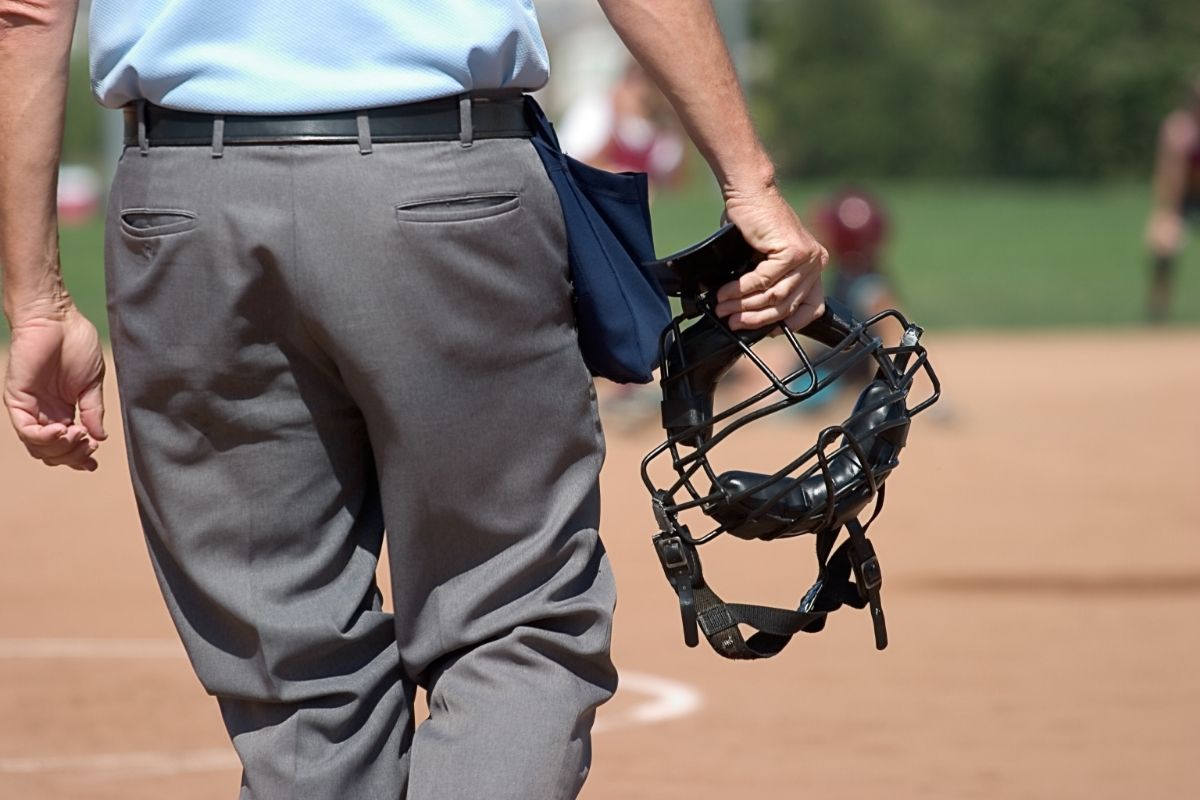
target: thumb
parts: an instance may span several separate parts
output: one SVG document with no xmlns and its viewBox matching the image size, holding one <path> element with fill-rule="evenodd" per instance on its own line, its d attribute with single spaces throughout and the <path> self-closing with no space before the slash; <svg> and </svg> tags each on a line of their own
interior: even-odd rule
<svg viewBox="0 0 1200 800">
<path fill-rule="evenodd" d="M 103 425 L 104 407 L 102 381 L 98 380 L 80 396 L 78 403 L 81 423 L 93 439 L 101 441 L 108 437 Z"/>
</svg>

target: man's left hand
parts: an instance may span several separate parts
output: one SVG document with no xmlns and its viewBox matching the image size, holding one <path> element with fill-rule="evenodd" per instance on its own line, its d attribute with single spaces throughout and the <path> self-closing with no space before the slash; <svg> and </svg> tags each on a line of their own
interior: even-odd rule
<svg viewBox="0 0 1200 800">
<path fill-rule="evenodd" d="M 726 199 L 726 218 L 736 225 L 748 243 L 765 258 L 755 269 L 721 287 L 718 292 L 716 314 L 727 318 L 732 330 L 751 330 L 784 321 L 791 330 L 798 330 L 814 320 L 825 310 L 821 274 L 828 261 L 828 253 L 804 227 L 795 213 L 774 185 L 752 193 L 729 192 Z"/>
</svg>

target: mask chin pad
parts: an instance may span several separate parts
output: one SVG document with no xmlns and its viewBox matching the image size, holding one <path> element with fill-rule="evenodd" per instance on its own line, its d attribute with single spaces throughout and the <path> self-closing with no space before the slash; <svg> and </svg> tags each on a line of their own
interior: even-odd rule
<svg viewBox="0 0 1200 800">
<path fill-rule="evenodd" d="M 717 502 L 705 510 L 733 535 L 746 540 L 768 540 L 814 532 L 823 527 L 828 515 L 828 487 L 823 475 L 818 471 L 804 477 L 774 482 L 754 491 L 746 491 L 770 477 L 761 473 L 730 471 L 718 476 L 712 492 L 730 497 L 745 492 L 738 500 Z M 832 520 L 835 527 L 862 510 L 873 494 L 853 453 L 847 452 L 830 460 L 830 476 L 833 484 L 837 507 Z"/>
<path fill-rule="evenodd" d="M 727 471 L 718 476 L 709 492 L 715 496 L 737 500 L 717 500 L 705 510 L 733 535 L 743 539 L 766 540 L 815 532 L 828 522 L 837 527 L 861 511 L 873 494 L 862 465 L 848 442 L 852 436 L 873 469 L 891 469 L 904 442 L 908 421 L 902 401 L 879 405 L 880 399 L 890 391 L 886 383 L 876 379 L 863 391 L 855 407 L 856 412 L 874 405 L 880 406 L 847 424 L 839 452 L 828 460 L 827 475 L 817 467 L 809 468 L 802 476 L 770 482 L 768 474 L 745 471 Z M 836 507 L 831 517 L 828 506 L 831 483 Z"/>
<path fill-rule="evenodd" d="M 811 481 L 791 479 L 770 484 L 755 491 L 747 491 L 769 478 L 767 474 L 741 471 L 730 471 L 719 475 L 711 490 L 714 495 L 727 497 L 742 495 L 736 500 L 719 500 L 705 511 L 727 529 L 732 535 L 749 540 L 767 540 L 806 532 L 810 525 L 820 521 L 821 516 L 812 513 L 822 500 L 812 495 L 814 487 Z M 786 492 L 771 504 L 770 499 L 781 491 Z M 821 481 L 820 496 L 824 496 L 825 488 Z M 769 507 L 765 512 L 757 513 L 769 503 Z"/>
</svg>

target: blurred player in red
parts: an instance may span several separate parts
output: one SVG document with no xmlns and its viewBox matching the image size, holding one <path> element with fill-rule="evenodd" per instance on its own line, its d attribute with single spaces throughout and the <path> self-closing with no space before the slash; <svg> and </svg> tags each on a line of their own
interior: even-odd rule
<svg viewBox="0 0 1200 800">
<path fill-rule="evenodd" d="M 858 319 L 866 319 L 884 310 L 895 307 L 895 299 L 889 282 L 883 270 L 882 253 L 889 231 L 889 222 L 882 204 L 870 193 L 856 189 L 842 189 L 818 204 L 811 217 L 814 227 L 830 254 L 829 271 L 834 279 L 828 295 L 844 303 Z"/>
<path fill-rule="evenodd" d="M 566 110 L 559 131 L 564 150 L 574 157 L 594 166 L 614 172 L 631 171 L 648 173 L 651 189 L 676 184 L 682 177 L 685 149 L 681 126 L 666 100 L 637 63 L 631 61 L 607 94 L 584 95 Z"/>
<path fill-rule="evenodd" d="M 1147 311 L 1150 322 L 1163 322 L 1167 315 L 1172 287 L 1174 260 L 1182 244 L 1184 221 L 1200 219 L 1200 72 L 1189 83 L 1187 102 L 1167 116 L 1160 129 L 1153 185 L 1153 206 L 1147 228 L 1146 238 L 1152 261 L 1152 272 Z"/>
<path fill-rule="evenodd" d="M 832 282 L 825 294 L 841 302 L 850 309 L 856 319 L 865 320 L 885 310 L 896 307 L 896 300 L 883 266 L 883 253 L 890 227 L 887 215 L 880 201 L 873 195 L 863 190 L 852 188 L 843 188 L 812 206 L 807 217 L 813 231 L 825 245 L 830 255 L 828 269 Z M 835 399 L 834 386 L 818 393 L 796 408 L 804 413 L 817 412 Z M 892 319 L 877 325 L 874 332 L 888 342 L 897 343 L 903 331 Z M 805 390 L 811 383 L 811 376 L 802 375 L 790 385 L 795 390 Z M 870 377 L 869 365 L 862 365 L 868 369 L 861 375 L 849 376 L 866 382 Z M 857 380 L 843 382 L 846 388 L 856 386 Z"/>
</svg>

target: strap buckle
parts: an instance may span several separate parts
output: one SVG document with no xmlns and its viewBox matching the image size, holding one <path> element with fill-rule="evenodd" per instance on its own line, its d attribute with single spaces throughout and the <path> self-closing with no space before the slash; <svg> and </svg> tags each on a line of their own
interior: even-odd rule
<svg viewBox="0 0 1200 800">
<path fill-rule="evenodd" d="M 882 576 L 880 566 L 877 557 L 872 554 L 869 558 L 856 565 L 857 569 L 856 579 L 860 586 L 868 595 L 879 589 L 882 583 Z"/>
<path fill-rule="evenodd" d="M 877 650 L 885 650 L 887 642 L 886 624 L 879 591 L 882 583 L 882 576 L 879 564 L 870 541 L 863 539 L 870 556 L 864 560 L 854 560 L 853 565 L 860 595 L 867 601 L 870 611 Z"/>
<path fill-rule="evenodd" d="M 882 583 L 882 573 L 872 542 L 866 537 L 863 529 L 855 519 L 847 524 L 852 552 L 851 563 L 859 596 L 868 603 L 871 616 L 875 641 L 877 650 L 885 650 L 888 642 L 885 619 L 880 596 L 880 590 Z"/>
<path fill-rule="evenodd" d="M 672 533 L 660 533 L 652 538 L 655 548 L 667 579 L 676 593 L 679 601 L 685 643 L 690 647 L 698 646 L 697 615 L 694 590 L 700 575 L 699 565 L 693 548 L 680 535 Z M 680 530 L 686 534 L 686 527 Z"/>
</svg>

